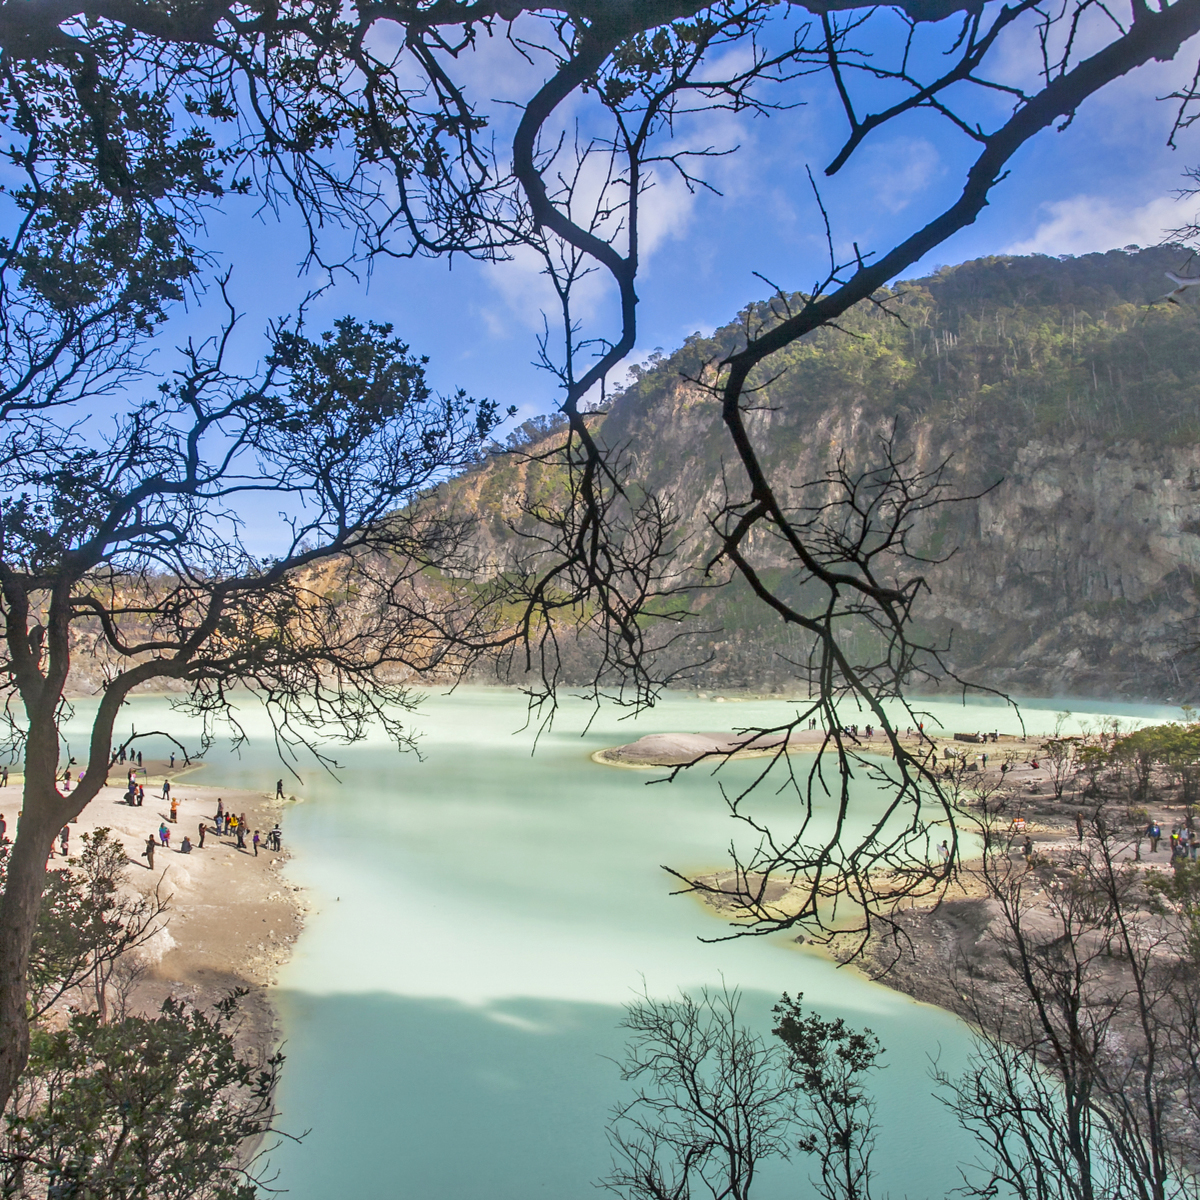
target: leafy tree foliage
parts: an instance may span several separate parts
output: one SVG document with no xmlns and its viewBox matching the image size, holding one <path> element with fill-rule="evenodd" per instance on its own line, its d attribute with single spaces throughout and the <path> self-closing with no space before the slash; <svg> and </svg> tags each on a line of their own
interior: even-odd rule
<svg viewBox="0 0 1200 1200">
<path fill-rule="evenodd" d="M 282 1057 L 278 1054 L 258 1065 L 238 1054 L 233 1036 L 234 1000 L 224 1004 L 212 1016 L 175 1000 L 167 1000 L 157 1017 L 129 1016 L 109 1024 L 96 1012 L 72 1014 L 65 1028 L 35 1033 L 29 1063 L 9 1111 L 0 1160 L 0 1188 L 5 1196 L 75 1196 L 98 1200 L 130 1200 L 134 1197 L 160 1196 L 183 1200 L 248 1200 L 260 1194 L 242 1157 L 248 1143 L 270 1131 L 275 1085 Z"/>
<path fill-rule="evenodd" d="M 229 691 L 236 684 L 256 690 L 274 721 L 281 749 L 336 736 L 352 741 L 377 719 L 403 745 L 408 673 L 446 660 L 457 615 L 419 583 L 426 568 L 454 560 L 459 526 L 417 503 L 432 484 L 473 461 L 499 418 L 494 405 L 459 394 L 437 397 L 425 381 L 425 365 L 387 326 L 346 320 L 315 340 L 294 324 L 275 328 L 260 374 L 235 378 L 223 361 L 233 321 L 214 342 L 187 348 L 181 370 L 154 395 L 137 403 L 105 433 L 76 423 L 10 424 L 0 434 L 0 586 L 7 630 L 0 658 L 10 748 L 25 755 L 24 799 L 0 909 L 0 1095 L 19 1073 L 27 1040 L 27 975 L 48 853 L 56 833 L 97 794 L 116 758 L 112 723 L 131 690 L 154 679 L 176 680 L 181 707 L 204 717 L 206 743 L 215 722 L 234 717 Z M 58 790 L 59 730 L 72 658 L 81 649 L 101 659 L 106 675 L 79 786 L 65 794 Z M 272 496 L 288 508 L 277 553 L 265 558 L 244 546 L 239 504 Z"/>
<path fill-rule="evenodd" d="M 105 827 L 82 835 L 83 851 L 69 861 L 70 868 L 48 871 L 47 884 L 31 955 L 30 998 L 33 1017 L 40 1017 L 69 994 L 78 991 L 91 1002 L 102 1020 L 108 1017 L 108 986 L 114 970 L 124 957 L 146 944 L 165 924 L 166 902 L 157 891 L 151 895 L 131 895 L 121 887 L 128 872 L 128 860 L 123 846 Z"/>
<path fill-rule="evenodd" d="M 49 870 L 30 957 L 29 1000 L 31 1018 L 38 1019 L 66 998 L 94 1007 L 104 1020 L 108 1007 L 108 985 L 116 965 L 151 939 L 165 925 L 166 901 L 156 890 L 151 896 L 134 894 L 122 888 L 129 866 L 123 845 L 104 827 L 82 835 L 82 851 L 64 867 Z M 0 886 L 5 882 L 8 848 L 0 846 Z"/>
<path fill-rule="evenodd" d="M 31 968 L 31 1053 L 0 1126 L 0 1195 L 15 1197 L 86 1197 L 97 1200 L 158 1196 L 184 1200 L 246 1200 L 259 1194 L 254 1146 L 271 1130 L 274 1094 L 282 1055 L 247 1052 L 240 1044 L 238 1013 L 239 990 L 208 1013 L 170 997 L 155 1016 L 129 1012 L 123 988 L 114 1006 L 109 995 L 115 975 L 125 970 L 136 983 L 137 950 L 163 926 L 164 905 L 157 894 L 141 897 L 127 888 L 128 861 L 120 843 L 103 828 L 82 836 L 83 851 L 50 873 L 34 940 Z"/>
<path fill-rule="evenodd" d="M 706 1192 L 715 1198 L 748 1200 L 761 1163 L 773 1157 L 791 1158 L 794 1148 L 817 1159 L 821 1174 L 813 1183 L 824 1200 L 869 1200 L 874 1103 L 864 1085 L 882 1050 L 874 1035 L 802 1010 L 801 997 L 784 996 L 774 1012 L 779 1021 L 773 1032 L 783 1044 L 767 1043 L 739 1018 L 740 994 L 727 990 L 663 1002 L 648 998 L 629 1007 L 622 1027 L 631 1031 L 621 1077 L 638 1085 L 637 1097 L 616 1109 L 608 1129 L 615 1167 L 603 1186 L 631 1200 L 682 1200 Z"/>
<path fill-rule="evenodd" d="M 797 1085 L 809 1103 L 797 1116 L 799 1149 L 817 1158 L 821 1175 L 814 1183 L 823 1200 L 870 1200 L 871 1162 L 875 1139 L 875 1103 L 866 1085 L 866 1077 L 876 1068 L 883 1049 L 871 1029 L 854 1030 L 840 1016 L 828 1021 L 815 1012 L 803 1013 L 800 996 L 794 999 L 785 994 L 774 1010 L 778 1022 L 772 1031 L 789 1050 L 788 1068 L 798 1076 Z"/>
</svg>

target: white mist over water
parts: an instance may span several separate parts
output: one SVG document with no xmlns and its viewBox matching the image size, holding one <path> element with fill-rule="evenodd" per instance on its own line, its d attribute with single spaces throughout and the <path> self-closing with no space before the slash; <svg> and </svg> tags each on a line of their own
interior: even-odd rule
<svg viewBox="0 0 1200 1200">
<path fill-rule="evenodd" d="M 940 1196 L 959 1182 L 955 1164 L 973 1148 L 929 1092 L 930 1057 L 953 1069 L 963 1062 L 970 1040 L 961 1024 L 797 948 L 786 935 L 706 944 L 727 929 L 690 897 L 676 896 L 661 863 L 685 870 L 723 867 L 733 827 L 709 770 L 688 772 L 673 784 L 646 785 L 662 773 L 600 767 L 588 757 L 594 750 L 658 731 L 727 729 L 780 722 L 795 710 L 780 702 L 713 703 L 675 694 L 634 723 L 607 709 L 581 739 L 590 710 L 576 701 L 531 757 L 533 733 L 520 733 L 524 700 L 512 690 L 463 689 L 450 696 L 431 693 L 413 723 L 423 734 L 422 761 L 375 740 L 340 751 L 341 782 L 306 768 L 303 786 L 287 783 L 306 800 L 286 813 L 284 831 L 295 857 L 288 874 L 309 889 L 316 908 L 277 991 L 288 1055 L 280 1097 L 281 1127 L 311 1134 L 271 1155 L 292 1200 L 358 1196 L 434 1200 L 524 1200 L 532 1194 L 583 1200 L 610 1164 L 603 1130 L 612 1105 L 630 1094 L 611 1059 L 621 1057 L 620 1008 L 644 987 L 656 997 L 726 983 L 745 992 L 745 1011 L 766 1033 L 772 1005 L 784 990 L 877 1032 L 889 1051 L 877 1082 L 880 1124 L 878 1194 Z M 196 782 L 272 789 L 280 772 L 263 725 L 252 722 L 254 741 L 239 761 L 215 751 Z M 946 728 L 1018 730 L 1015 715 L 999 706 L 924 705 Z M 803 1161 L 767 1172 L 755 1191 L 760 1200 L 805 1195 Z M 756 809 L 784 829 L 795 801 L 764 793 Z M 1025 707 L 1026 727 L 1042 732 L 1068 700 Z M 730 784 L 747 781 L 764 760 L 731 764 L 716 777 Z M 139 721 L 163 721 L 160 699 L 133 705 Z M 1164 720 L 1177 710 L 1136 706 L 1120 716 Z M 861 822 L 878 802 L 864 784 Z"/>
</svg>

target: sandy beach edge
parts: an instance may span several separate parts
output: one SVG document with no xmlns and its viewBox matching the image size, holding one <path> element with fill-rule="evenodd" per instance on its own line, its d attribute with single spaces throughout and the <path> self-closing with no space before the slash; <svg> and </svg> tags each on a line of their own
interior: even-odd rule
<svg viewBox="0 0 1200 1200">
<path fill-rule="evenodd" d="M 270 991 L 291 956 L 311 905 L 303 889 L 282 873 L 290 858 L 284 812 L 298 797 L 190 782 L 188 767 L 172 770 L 166 762 L 146 762 L 137 777 L 146 792 L 141 807 L 125 803 L 127 767 L 115 766 L 105 786 L 69 827 L 69 855 L 82 851 L 82 835 L 105 827 L 123 845 L 129 862 L 123 890 L 162 897 L 167 907 L 159 931 L 135 952 L 145 970 L 129 997 L 129 1010 L 155 1014 L 170 996 L 207 1011 L 238 988 L 246 992 L 239 1002 L 238 1043 L 246 1053 L 265 1058 L 280 1045 L 278 1015 Z M 219 799 L 228 813 L 245 814 L 248 828 L 245 849 L 239 849 L 235 835 L 217 837 L 213 831 Z M 0 788 L 0 810 L 11 832 L 15 830 L 22 800 L 20 775 L 12 774 L 8 786 Z M 158 842 L 162 825 L 169 831 L 169 847 L 156 846 L 152 869 L 145 853 L 148 837 Z M 266 835 L 278 822 L 283 830 L 283 848 L 277 852 L 266 849 Z M 171 805 L 162 792 L 164 778 L 171 779 L 171 797 L 178 801 L 177 821 L 170 821 Z M 57 844 L 48 871 L 66 866 Z M 257 828 L 263 843 L 255 856 L 251 837 Z M 191 853 L 180 852 L 185 835 L 191 840 Z M 200 844 L 200 824 L 207 826 L 202 848 Z"/>
</svg>

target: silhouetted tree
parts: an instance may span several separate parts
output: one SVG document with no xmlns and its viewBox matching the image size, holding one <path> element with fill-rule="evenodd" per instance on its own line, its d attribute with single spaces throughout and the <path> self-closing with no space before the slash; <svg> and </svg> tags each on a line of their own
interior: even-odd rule
<svg viewBox="0 0 1200 1200">
<path fill-rule="evenodd" d="M 154 680 L 172 680 L 180 707 L 212 722 L 235 718 L 230 693 L 235 685 L 257 693 L 273 722 L 281 751 L 334 738 L 353 740 L 374 722 L 403 744 L 407 674 L 447 662 L 457 616 L 422 581 L 423 570 L 452 565 L 459 533 L 454 521 L 426 512 L 419 499 L 439 478 L 474 461 L 497 416 L 492 404 L 430 392 L 423 365 L 386 327 L 347 320 L 314 341 L 294 327 L 277 327 L 262 373 L 253 378 L 234 378 L 223 362 L 231 326 L 213 343 L 188 348 L 181 371 L 152 397 L 135 404 L 105 433 L 58 412 L 0 428 L 0 590 L 5 626 L 0 662 L 10 746 L 24 757 L 23 807 L 8 861 L 0 915 L 0 1098 L 9 1095 L 27 1055 L 30 959 L 52 839 L 104 786 L 115 757 L 113 722 L 132 690 Z M 81 652 L 100 658 L 105 674 L 78 787 L 61 792 L 58 773 L 65 691 L 73 658 Z M 280 548 L 267 558 L 243 544 L 238 505 L 266 499 L 285 507 Z"/>
</svg>

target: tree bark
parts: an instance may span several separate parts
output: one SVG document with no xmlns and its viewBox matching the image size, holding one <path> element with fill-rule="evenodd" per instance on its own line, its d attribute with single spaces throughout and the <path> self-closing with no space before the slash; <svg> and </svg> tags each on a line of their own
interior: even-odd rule
<svg viewBox="0 0 1200 1200">
<path fill-rule="evenodd" d="M 7 881 L 0 902 L 0 1111 L 4 1110 L 28 1059 L 30 1035 L 27 1002 L 29 958 L 44 886 L 46 861 L 60 827 L 83 807 L 63 800 L 56 787 L 58 752 L 57 728 L 52 716 L 32 721 L 26 748 L 23 805 L 7 867 Z"/>
<path fill-rule="evenodd" d="M 6 886 L 0 900 L 0 1114 L 4 1111 L 28 1060 L 30 1035 L 27 1003 L 29 958 L 45 883 L 46 863 L 55 838 L 64 825 L 78 816 L 106 783 L 111 753 L 111 736 L 115 717 L 130 689 L 146 679 L 171 673 L 171 664 L 151 662 L 139 665 L 113 682 L 104 694 L 94 720 L 84 783 L 65 796 L 57 790 L 59 743 L 57 712 L 63 686 L 53 684 L 66 676 L 65 668 L 51 669 L 48 680 L 31 680 L 25 694 L 30 726 L 25 748 L 23 805 L 8 863 Z"/>
</svg>

